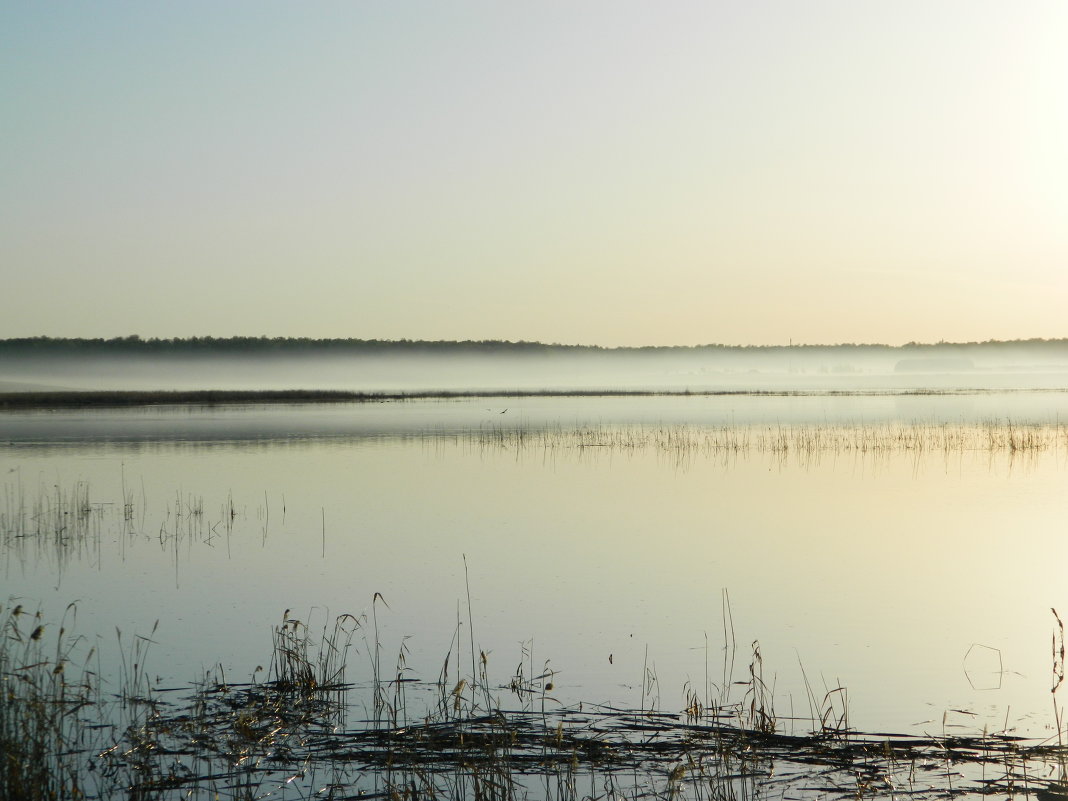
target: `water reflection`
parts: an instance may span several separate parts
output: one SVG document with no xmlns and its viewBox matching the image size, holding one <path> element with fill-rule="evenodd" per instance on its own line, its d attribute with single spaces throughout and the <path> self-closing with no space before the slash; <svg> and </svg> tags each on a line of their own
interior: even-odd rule
<svg viewBox="0 0 1068 801">
<path fill-rule="evenodd" d="M 379 592 L 391 606 L 377 609 L 383 653 L 407 652 L 411 675 L 432 680 L 466 616 L 468 562 L 475 643 L 494 669 L 519 660 L 553 671 L 561 703 L 599 702 L 641 709 L 655 688 L 664 709 L 686 708 L 685 687 L 702 687 L 725 655 L 722 589 L 730 590 L 739 679 L 758 639 L 768 688 L 782 716 L 846 686 L 852 725 L 879 731 L 952 726 L 1042 734 L 1049 725 L 1049 607 L 1068 608 L 1060 575 L 1066 509 L 1063 428 L 1012 423 L 706 426 L 691 422 L 549 424 L 537 426 L 469 426 L 466 406 L 459 418 L 394 436 L 283 436 L 280 431 L 321 430 L 321 423 L 269 421 L 268 436 L 247 438 L 263 411 L 248 409 L 235 438 L 96 440 L 99 430 L 37 444 L 29 437 L 3 449 L 5 590 L 53 609 L 78 598 L 82 624 L 91 632 L 146 631 L 161 620 L 156 670 L 179 683 L 218 663 L 227 675 L 248 676 L 262 660 L 263 637 L 284 608 L 367 614 Z M 1004 655 L 1003 682 L 975 685 L 965 657 L 976 643 Z M 64 511 L 86 509 L 84 546 L 52 536 Z M 23 537 L 36 522 L 48 523 L 49 537 Z M 227 409 L 222 420 L 238 420 L 243 413 Z M 357 664 L 371 671 L 366 652 Z"/>
<path fill-rule="evenodd" d="M 0 442 L 10 448 L 28 444 L 34 447 L 110 443 L 276 441 L 446 436 L 464 436 L 473 432 L 520 429 L 530 431 L 626 426 L 689 426 L 713 428 L 801 426 L 832 427 L 1019 425 L 1055 426 L 1068 419 L 1068 391 L 1003 392 L 986 391 L 942 394 L 855 394 L 815 393 L 618 397 L 513 397 L 394 401 L 386 403 L 366 403 L 222 406 L 11 412 L 0 413 Z"/>
</svg>

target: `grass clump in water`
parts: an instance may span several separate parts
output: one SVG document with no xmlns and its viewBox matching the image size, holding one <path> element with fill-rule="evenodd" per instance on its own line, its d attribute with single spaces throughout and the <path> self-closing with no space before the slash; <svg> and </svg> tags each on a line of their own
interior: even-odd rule
<svg viewBox="0 0 1068 801">
<path fill-rule="evenodd" d="M 218 669 L 168 701 L 144 680 L 145 638 L 137 638 L 124 665 L 117 710 L 128 710 L 126 725 L 105 719 L 113 710 L 98 703 L 95 682 L 70 680 L 68 668 L 77 643 L 60 625 L 53 653 L 42 620 L 14 606 L 3 618 L 2 675 L 0 799 L 116 798 L 146 799 L 297 797 L 301 798 L 496 799 L 511 801 L 531 797 L 568 801 L 617 797 L 728 800 L 779 797 L 858 798 L 907 794 L 928 800 L 961 794 L 1040 795 L 1062 786 L 1041 775 L 1064 764 L 1063 745 L 1031 744 L 1005 734 L 948 737 L 866 734 L 848 729 L 841 687 L 830 691 L 821 705 L 814 696 L 809 734 L 787 734 L 774 708 L 774 684 L 754 641 L 747 681 L 733 682 L 733 653 L 725 656 L 723 688 L 684 691 L 686 708 L 673 711 L 643 697 L 640 710 L 590 704 L 564 705 L 551 696 L 556 670 L 537 671 L 524 645 L 524 664 L 502 684 L 490 680 L 490 658 L 480 650 L 471 671 L 449 675 L 448 663 L 459 656 L 459 635 L 454 637 L 437 683 L 408 677 L 403 648 L 393 679 L 380 666 L 377 623 L 369 630 L 368 619 L 342 615 L 323 626 L 321 638 L 287 612 L 272 633 L 270 662 L 263 681 L 228 683 Z M 346 672 L 353 636 L 362 630 L 372 666 L 369 682 L 350 684 Z M 1054 692 L 1063 676 L 1063 654 L 1055 637 Z M 406 693 L 426 698 L 425 708 L 408 711 Z M 392 709 L 367 701 L 391 695 Z M 732 700 L 731 686 L 745 688 Z"/>
<path fill-rule="evenodd" d="M 72 678 L 72 654 L 80 641 L 68 635 L 62 623 L 54 637 L 49 633 L 40 613 L 30 614 L 19 604 L 0 609 L 0 756 L 0 799 L 27 801 L 38 799 L 75 799 L 85 797 L 83 753 L 88 732 L 82 717 L 83 710 L 98 701 L 99 691 L 93 672 L 81 669 L 79 678 Z"/>
</svg>

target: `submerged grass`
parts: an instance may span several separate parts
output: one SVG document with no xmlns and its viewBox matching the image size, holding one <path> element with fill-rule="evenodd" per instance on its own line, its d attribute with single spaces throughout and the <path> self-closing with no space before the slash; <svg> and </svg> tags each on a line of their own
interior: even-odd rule
<svg viewBox="0 0 1068 801">
<path fill-rule="evenodd" d="M 779 798 L 944 797 L 979 795 L 1056 799 L 1063 788 L 1066 750 L 1060 741 L 1037 743 L 997 733 L 958 738 L 855 732 L 844 723 L 844 690 L 831 690 L 807 725 L 810 734 L 787 734 L 772 705 L 759 646 L 754 642 L 747 680 L 731 700 L 729 675 L 724 687 L 687 688 L 685 709 L 624 709 L 595 704 L 562 705 L 551 698 L 553 672 L 533 670 L 532 657 L 504 682 L 491 682 L 489 658 L 480 653 L 475 674 L 460 676 L 451 692 L 441 689 L 448 666 L 434 683 L 408 676 L 402 650 L 396 673 L 347 684 L 346 667 L 356 633 L 373 660 L 378 638 L 367 619 L 343 614 L 319 629 L 286 615 L 273 631 L 268 672 L 262 681 L 228 682 L 215 670 L 186 692 L 153 688 L 143 678 L 148 638 L 138 638 L 115 703 L 106 703 L 88 663 L 69 669 L 81 640 L 60 627 L 50 641 L 43 619 L 16 606 L 5 610 L 0 659 L 4 703 L 0 708 L 0 799 L 125 798 L 135 799 L 252 798 L 524 799 L 684 798 L 732 801 Z M 360 698 L 390 697 L 391 705 L 369 704 L 359 716 Z M 1054 694 L 1061 674 L 1055 633 Z M 456 637 L 444 661 L 457 657 Z"/>
</svg>

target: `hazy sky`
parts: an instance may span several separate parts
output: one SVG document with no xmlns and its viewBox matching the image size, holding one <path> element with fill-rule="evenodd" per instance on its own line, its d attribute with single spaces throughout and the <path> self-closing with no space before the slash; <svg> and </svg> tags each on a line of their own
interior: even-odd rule
<svg viewBox="0 0 1068 801">
<path fill-rule="evenodd" d="M 368 2 L 0 2 L 0 336 L 243 335 L 453 339 L 520 339 L 609 345 L 885 342 L 1068 337 L 1068 2 L 970 0 L 661 2 L 623 0 Z"/>
</svg>

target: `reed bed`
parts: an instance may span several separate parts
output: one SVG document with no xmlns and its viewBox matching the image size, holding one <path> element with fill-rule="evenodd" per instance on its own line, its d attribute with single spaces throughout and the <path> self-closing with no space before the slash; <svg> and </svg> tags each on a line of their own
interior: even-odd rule
<svg viewBox="0 0 1068 801">
<path fill-rule="evenodd" d="M 64 488 L 57 484 L 50 487 L 38 487 L 32 498 L 28 499 L 20 481 L 13 485 L 9 484 L 0 488 L 2 499 L 0 510 L 0 536 L 5 544 L 11 544 L 23 539 L 34 539 L 62 545 L 91 543 L 99 540 L 104 504 L 90 500 L 89 484 L 82 480 Z"/>
<path fill-rule="evenodd" d="M 61 575 L 73 560 L 99 565 L 106 542 L 113 540 L 119 543 L 121 555 L 125 557 L 126 549 L 134 540 L 149 541 L 174 554 L 176 561 L 181 549 L 195 543 L 210 545 L 222 540 L 228 541 L 238 520 L 248 516 L 244 508 L 238 509 L 229 495 L 215 513 L 206 509 L 204 497 L 190 493 L 177 493 L 160 508 L 156 527 L 147 524 L 147 500 L 143 491 L 139 497 L 123 487 L 121 499 L 106 500 L 85 481 L 76 481 L 68 485 L 37 483 L 27 486 L 19 476 L 15 481 L 0 485 L 0 566 L 41 562 L 52 565 Z"/>
<path fill-rule="evenodd" d="M 730 699 L 732 680 L 700 694 L 687 689 L 684 709 L 624 709 L 595 704 L 561 705 L 552 696 L 554 673 L 521 669 L 500 682 L 492 680 L 489 660 L 481 653 L 471 675 L 448 670 L 460 662 L 461 638 L 455 638 L 436 682 L 408 676 L 402 653 L 392 674 L 378 673 L 376 621 L 344 614 L 318 629 L 286 615 L 272 633 L 267 671 L 262 681 L 232 683 L 214 670 L 186 690 L 161 690 L 148 683 L 145 662 L 151 637 L 134 637 L 117 693 L 103 695 L 90 658 L 75 661 L 81 639 L 65 631 L 74 609 L 50 636 L 43 618 L 17 607 L 6 608 L 0 645 L 0 799 L 330 798 L 439 799 L 561 799 L 657 798 L 732 801 L 779 798 L 948 798 L 967 795 L 1032 796 L 1048 801 L 1063 798 L 1067 749 L 1059 742 L 1033 742 L 999 733 L 964 737 L 910 736 L 852 731 L 828 697 L 823 713 L 801 722 L 778 718 L 764 686 L 759 646 L 754 643 L 748 678 Z M 362 649 L 372 666 L 361 682 L 345 683 L 348 656 Z M 389 705 L 368 702 L 368 698 L 391 698 Z M 808 729 L 807 734 L 787 734 L 786 729 Z"/>
<path fill-rule="evenodd" d="M 74 558 L 95 564 L 100 558 L 104 531 L 110 523 L 109 512 L 112 505 L 91 498 L 89 484 L 81 480 L 68 486 L 55 485 L 37 488 L 33 496 L 28 496 L 20 480 L 14 484 L 0 485 L 0 565 L 14 561 L 24 563 L 38 559 L 54 565 L 61 573 Z"/>
<path fill-rule="evenodd" d="M 89 783 L 80 756 L 92 736 L 91 724 L 85 716 L 86 710 L 99 702 L 100 690 L 97 676 L 90 669 L 78 669 L 73 660 L 81 640 L 66 633 L 67 615 L 57 626 L 59 632 L 52 634 L 40 613 L 30 613 L 19 604 L 0 610 L 0 800 L 19 800 L 81 798 L 87 795 Z M 67 610 L 73 619 L 73 607 Z"/>
<path fill-rule="evenodd" d="M 652 452 L 688 458 L 755 455 L 814 457 L 828 455 L 878 456 L 897 454 L 984 454 L 1033 455 L 1050 451 L 1068 450 L 1068 426 L 1057 424 L 1018 424 L 1006 421 L 977 424 L 945 424 L 825 425 L 811 424 L 747 426 L 649 425 L 598 425 L 574 427 L 486 427 L 471 430 L 454 438 L 459 444 L 486 449 L 496 448 L 548 453 L 569 451 Z"/>
<path fill-rule="evenodd" d="M 689 465 L 701 459 L 715 460 L 729 467 L 735 459 L 760 457 L 812 467 L 824 459 L 880 460 L 903 455 L 918 459 L 929 457 L 997 457 L 1024 463 L 1047 454 L 1068 456 L 1068 426 L 1061 424 L 1020 424 L 1009 421 L 994 421 L 978 424 L 927 424 L 708 426 L 684 424 L 636 425 L 538 426 L 527 425 L 480 427 L 457 434 L 428 430 L 397 437 L 432 448 L 461 448 L 487 452 L 498 451 L 549 458 L 566 454 L 582 458 L 651 453 L 674 465 Z M 123 474 L 121 498 L 100 498 L 84 480 L 67 485 L 24 482 L 17 469 L 14 478 L 0 485 L 0 558 L 24 561 L 42 556 L 61 567 L 72 558 L 99 560 L 103 531 L 117 523 L 121 527 L 123 544 L 132 538 L 152 539 L 177 553 L 180 544 L 228 542 L 238 518 L 249 515 L 248 508 L 228 496 L 220 507 L 208 508 L 202 495 L 176 493 L 157 516 L 158 528 L 147 525 L 147 498 L 128 489 Z M 266 500 L 255 508 L 266 538 L 269 510 Z"/>
<path fill-rule="evenodd" d="M 334 798 L 435 799 L 685 799 L 733 801 L 779 798 L 944 798 L 965 795 L 1036 796 L 1042 801 L 1066 801 L 1068 751 L 1061 742 L 1062 719 L 1056 714 L 1057 741 L 1037 742 L 996 734 L 968 737 L 911 736 L 851 730 L 842 687 L 812 701 L 809 719 L 792 721 L 776 713 L 756 643 L 741 687 L 726 678 L 722 687 L 685 688 L 678 710 L 643 700 L 637 710 L 592 704 L 562 705 L 553 698 L 554 673 L 522 662 L 519 670 L 495 679 L 489 658 L 476 647 L 468 607 L 466 650 L 460 622 L 436 680 L 411 676 L 403 649 L 390 669 L 380 650 L 377 611 L 386 601 L 375 593 L 368 616 L 343 615 L 318 627 L 285 614 L 265 642 L 265 669 L 236 684 L 214 671 L 183 689 L 163 691 L 149 682 L 146 663 L 153 634 L 119 640 L 121 671 L 105 694 L 93 650 L 76 633 L 73 606 L 55 625 L 12 602 L 0 611 L 0 799 Z M 1068 448 L 1066 427 L 992 422 L 980 425 L 698 427 L 677 425 L 477 429 L 455 440 L 467 447 L 538 452 L 620 453 L 650 451 L 681 459 L 759 454 L 814 459 L 822 455 L 963 454 L 1030 456 Z M 0 504 L 0 546 L 17 556 L 30 546 L 68 556 L 94 553 L 110 520 L 127 536 L 150 537 L 177 553 L 178 543 L 228 537 L 244 507 L 229 496 L 216 515 L 195 495 L 176 494 L 158 531 L 144 531 L 143 505 L 124 486 L 120 503 L 99 502 L 82 481 L 66 488 L 6 485 Z M 1063 677 L 1063 638 L 1054 637 L 1054 692 Z M 350 660 L 357 652 L 367 664 L 360 672 Z"/>
</svg>

